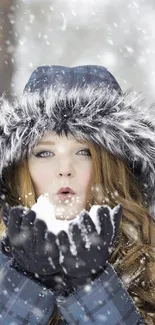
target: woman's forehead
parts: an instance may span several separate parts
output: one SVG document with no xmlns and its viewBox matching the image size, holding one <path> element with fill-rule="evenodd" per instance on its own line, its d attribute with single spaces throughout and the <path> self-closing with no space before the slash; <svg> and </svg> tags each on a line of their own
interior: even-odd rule
<svg viewBox="0 0 155 325">
<path fill-rule="evenodd" d="M 74 145 L 82 143 L 86 143 L 86 140 L 79 137 L 74 137 L 74 136 L 70 134 L 66 135 L 65 134 L 61 135 L 57 135 L 57 134 L 53 132 L 49 132 L 42 137 L 37 144 L 38 145 L 43 144 L 47 145 L 46 144 L 54 145 L 64 143 L 69 143 Z"/>
</svg>

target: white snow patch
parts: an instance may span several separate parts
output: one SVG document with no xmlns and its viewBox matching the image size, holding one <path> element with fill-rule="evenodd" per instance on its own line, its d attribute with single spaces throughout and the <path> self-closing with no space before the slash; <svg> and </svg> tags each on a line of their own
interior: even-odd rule
<svg viewBox="0 0 155 325">
<path fill-rule="evenodd" d="M 48 194 L 44 194 L 46 195 L 42 195 L 37 199 L 37 203 L 34 204 L 31 209 L 36 212 L 36 218 L 43 220 L 46 224 L 48 228 L 48 230 L 54 232 L 52 233 L 57 234 L 62 230 L 67 231 L 68 229 L 68 227 L 71 222 L 71 220 L 62 220 L 56 219 L 55 214 L 55 208 L 53 204 L 51 203 L 50 202 Z"/>
<path fill-rule="evenodd" d="M 72 220 L 62 220 L 56 219 L 55 212 L 55 206 L 50 202 L 48 194 L 44 194 L 46 195 L 42 195 L 37 199 L 37 203 L 34 204 L 31 209 L 36 212 L 36 218 L 43 220 L 46 224 L 48 228 L 48 230 L 53 232 L 53 233 L 57 235 L 60 231 L 64 230 L 65 231 L 69 234 L 69 238 L 72 249 L 72 254 L 76 256 L 76 249 L 69 231 L 69 225 L 71 225 L 71 227 L 75 224 L 77 224 L 79 228 L 80 226 L 81 228 L 81 219 L 84 212 L 89 213 L 89 215 L 94 223 L 98 234 L 100 234 L 101 230 L 100 228 L 98 214 L 98 209 L 102 208 L 101 207 L 100 205 L 93 205 L 90 210 L 89 212 L 84 210 L 82 210 L 80 214 L 76 215 L 74 219 Z M 113 226 L 114 231 L 115 229 L 114 218 L 114 214 L 116 214 L 118 209 L 119 209 L 119 205 L 118 205 L 112 209 L 107 205 L 103 205 L 109 210 L 110 219 Z M 83 235 L 88 238 L 85 238 L 88 250 L 90 245 L 89 238 L 83 228 Z"/>
<path fill-rule="evenodd" d="M 99 222 L 98 213 L 98 209 L 102 208 L 101 207 L 100 205 L 95 205 L 91 207 L 89 214 L 96 227 L 96 229 L 98 233 L 99 235 L 101 231 L 101 230 Z M 109 211 L 109 212 L 111 223 L 113 227 L 113 234 L 114 236 L 115 225 L 114 220 L 114 216 L 117 212 L 119 208 L 119 205 L 115 206 L 113 209 L 108 206 L 109 205 L 104 205 L 104 207 L 106 207 Z"/>
</svg>

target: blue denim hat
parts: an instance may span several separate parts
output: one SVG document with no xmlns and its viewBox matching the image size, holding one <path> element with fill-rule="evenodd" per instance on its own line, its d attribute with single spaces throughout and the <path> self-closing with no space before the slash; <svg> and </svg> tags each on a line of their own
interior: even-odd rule
<svg viewBox="0 0 155 325">
<path fill-rule="evenodd" d="M 52 66 L 47 66 L 41 66 L 37 68 L 33 72 L 30 77 L 24 89 L 24 92 L 36 92 L 34 91 L 42 92 L 46 89 L 52 86 L 55 88 L 60 87 L 66 89 L 64 90 L 69 90 L 74 87 L 78 88 L 82 88 L 88 85 L 92 84 L 98 88 L 104 88 L 108 87 L 115 90 L 121 95 L 122 91 L 119 85 L 113 75 L 104 67 L 96 65 L 88 65 L 73 67 L 72 68 L 63 66 L 51 65 Z"/>
</svg>

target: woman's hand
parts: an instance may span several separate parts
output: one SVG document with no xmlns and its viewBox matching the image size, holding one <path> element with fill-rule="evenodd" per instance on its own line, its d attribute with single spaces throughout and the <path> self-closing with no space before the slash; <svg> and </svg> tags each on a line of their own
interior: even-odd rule
<svg viewBox="0 0 155 325">
<path fill-rule="evenodd" d="M 64 231 L 60 232 L 57 237 L 57 242 L 59 247 L 60 259 L 60 265 L 62 266 L 63 270 L 68 277 L 73 277 L 76 283 L 75 278 L 79 279 L 79 283 L 81 283 L 85 277 L 88 277 L 99 272 L 104 269 L 110 255 L 114 249 L 114 245 L 119 231 L 120 222 L 122 215 L 122 206 L 120 205 L 113 209 L 113 210 L 106 206 L 100 206 L 97 211 L 96 219 L 98 226 L 97 228 L 88 213 L 82 213 L 77 224 L 73 222 L 70 226 L 68 234 Z"/>
<path fill-rule="evenodd" d="M 78 286 L 86 283 L 87 279 L 91 279 L 104 269 L 111 253 L 112 253 L 119 230 L 120 222 L 122 214 L 122 208 L 120 205 L 114 208 L 113 210 L 106 206 L 100 206 L 97 211 L 96 218 L 96 222 L 93 222 L 90 216 L 87 212 L 82 212 L 78 218 L 78 222 L 75 220 L 70 224 L 68 234 L 63 230 L 56 236 L 51 232 L 49 232 L 44 221 L 37 219 L 34 211 L 26 209 L 22 207 L 16 207 L 10 208 L 6 203 L 1 214 L 7 227 L 7 234 L 9 241 L 12 254 L 17 264 L 25 270 L 31 273 L 39 275 L 38 280 L 43 281 L 48 288 L 55 288 L 57 285 L 58 290 L 65 289 L 66 291 L 68 285 L 69 292 Z M 57 273 L 58 277 L 54 278 Z"/>
<path fill-rule="evenodd" d="M 6 203 L 2 211 L 2 216 L 4 221 L 7 226 L 7 234 L 9 241 L 12 255 L 17 263 L 25 270 L 32 273 L 36 273 L 39 275 L 47 275 L 56 273 L 60 270 L 59 261 L 59 255 L 58 248 L 56 242 L 56 237 L 53 233 L 48 231 L 47 227 L 44 221 L 36 219 L 36 215 L 34 211 L 26 209 L 22 207 L 16 207 L 10 208 Z"/>
</svg>

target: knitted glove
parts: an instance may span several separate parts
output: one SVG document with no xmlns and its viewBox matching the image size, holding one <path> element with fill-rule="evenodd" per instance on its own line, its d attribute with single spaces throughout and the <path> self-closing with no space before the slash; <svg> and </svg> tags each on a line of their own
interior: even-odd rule
<svg viewBox="0 0 155 325">
<path fill-rule="evenodd" d="M 59 254 L 57 245 L 55 241 L 56 237 L 53 233 L 48 231 L 45 222 L 36 218 L 35 212 L 31 210 L 25 209 L 22 207 L 15 207 L 11 208 L 6 204 L 5 204 L 2 211 L 2 217 L 4 221 L 7 226 L 7 246 L 10 245 L 11 252 L 17 264 L 25 270 L 31 273 L 36 273 L 40 276 L 48 275 L 54 274 L 60 270 L 59 261 Z"/>
<path fill-rule="evenodd" d="M 111 253 L 113 252 L 119 230 L 120 222 L 122 214 L 122 206 L 120 205 L 111 210 L 108 206 L 101 206 L 97 209 L 96 222 L 96 227 L 88 212 L 81 213 L 78 223 L 74 222 L 70 225 L 69 229 L 68 234 L 64 231 L 60 232 L 57 237 L 57 241 L 59 248 L 60 257 L 59 261 L 64 273 L 66 276 L 66 281 L 70 287 L 70 285 L 76 288 L 77 285 L 82 285 L 94 278 L 97 274 L 101 273 L 104 269 Z"/>
<path fill-rule="evenodd" d="M 65 231 L 61 231 L 56 237 L 53 233 L 48 231 L 45 223 L 41 220 L 36 220 L 35 212 L 31 210 L 28 211 L 21 207 L 10 208 L 5 204 L 2 215 L 8 227 L 8 236 L 13 256 L 18 264 L 25 270 L 32 273 L 37 273 L 39 276 L 38 280 L 42 282 L 49 288 L 70 293 L 80 285 L 86 284 L 102 271 L 105 267 L 109 257 L 114 249 L 115 242 L 119 231 L 120 220 L 122 215 L 122 206 L 117 206 L 112 210 L 106 206 L 100 206 L 97 211 L 96 220 L 96 226 L 87 212 L 81 213 L 79 217 L 78 222 L 74 221 L 70 224 L 68 235 Z"/>
</svg>

